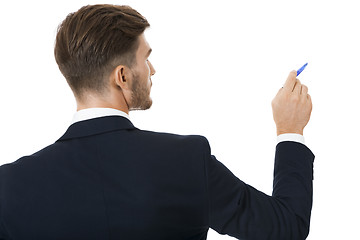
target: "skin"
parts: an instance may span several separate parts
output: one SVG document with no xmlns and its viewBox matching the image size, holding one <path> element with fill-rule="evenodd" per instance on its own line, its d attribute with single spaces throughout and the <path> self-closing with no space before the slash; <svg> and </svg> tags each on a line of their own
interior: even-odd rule
<svg viewBox="0 0 360 240">
<path fill-rule="evenodd" d="M 312 109 L 312 103 L 310 95 L 308 94 L 308 90 L 307 86 L 303 85 L 296 77 L 296 72 L 294 69 L 289 75 L 283 87 L 279 91 L 275 97 L 272 102 L 273 116 L 276 124 L 277 130 L 277 135 L 288 133 L 295 133 L 303 135 L 303 131 L 305 127 L 309 121 Z"/>
<path fill-rule="evenodd" d="M 128 114 L 132 110 L 145 110 L 151 107 L 152 101 L 150 94 L 152 83 L 151 78 L 156 72 L 148 58 L 152 50 L 151 49 L 143 33 L 138 37 L 139 45 L 136 54 L 136 63 L 130 68 L 124 65 L 118 65 L 111 73 L 108 80 L 108 91 L 104 94 L 100 95 L 93 92 L 87 92 L 85 97 L 81 99 L 76 98 L 77 104 L 77 110 L 89 108 L 112 108 L 120 110 Z"/>
</svg>

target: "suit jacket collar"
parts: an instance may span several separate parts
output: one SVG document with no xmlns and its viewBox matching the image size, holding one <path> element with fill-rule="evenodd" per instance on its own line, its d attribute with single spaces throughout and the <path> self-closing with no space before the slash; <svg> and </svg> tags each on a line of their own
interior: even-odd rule
<svg viewBox="0 0 360 240">
<path fill-rule="evenodd" d="M 132 129 L 136 129 L 132 123 L 127 118 L 119 116 L 108 116 L 104 117 L 95 118 L 74 123 L 69 127 L 65 133 L 57 142 L 71 139 L 76 138 L 85 137 L 98 134 L 119 130 Z"/>
</svg>

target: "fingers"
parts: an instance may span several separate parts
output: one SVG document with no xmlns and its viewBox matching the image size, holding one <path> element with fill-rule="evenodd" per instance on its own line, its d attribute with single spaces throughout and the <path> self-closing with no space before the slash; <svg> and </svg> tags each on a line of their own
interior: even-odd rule
<svg viewBox="0 0 360 240">
<path fill-rule="evenodd" d="M 296 78 L 297 72 L 294 70 L 290 72 L 288 77 L 283 87 L 279 90 L 278 94 L 282 91 L 286 91 L 283 93 L 287 92 L 288 94 L 291 93 L 300 96 L 305 99 L 307 99 L 311 101 L 310 95 L 308 93 L 308 87 L 302 84 L 301 84 L 300 80 Z"/>
<path fill-rule="evenodd" d="M 301 95 L 307 96 L 308 92 L 308 87 L 306 85 L 302 85 L 301 91 Z"/>
<path fill-rule="evenodd" d="M 294 88 L 292 92 L 298 95 L 302 94 L 301 93 L 302 85 L 301 83 L 297 78 L 296 81 Z"/>
<path fill-rule="evenodd" d="M 306 102 L 309 106 L 310 110 L 311 113 L 312 110 L 312 103 L 311 96 L 308 94 L 306 94 Z"/>
<path fill-rule="evenodd" d="M 308 93 L 308 87 L 306 85 L 302 85 L 301 92 L 301 94 L 300 95 L 304 102 L 305 101 L 309 101 L 311 105 L 311 98 L 309 94 Z"/>
<path fill-rule="evenodd" d="M 297 72 L 294 70 L 290 72 L 286 81 L 283 87 L 285 91 L 292 92 L 296 83 L 296 78 Z"/>
<path fill-rule="evenodd" d="M 302 85 L 301 96 L 304 100 L 310 99 L 311 102 L 310 95 L 308 93 L 308 87 L 306 85 Z"/>
</svg>

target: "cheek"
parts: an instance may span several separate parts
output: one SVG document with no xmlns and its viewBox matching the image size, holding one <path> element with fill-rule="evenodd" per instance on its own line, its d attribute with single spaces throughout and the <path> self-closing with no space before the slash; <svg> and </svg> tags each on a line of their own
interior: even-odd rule
<svg viewBox="0 0 360 240">
<path fill-rule="evenodd" d="M 142 66 L 141 71 L 140 73 L 139 71 L 139 80 L 142 84 L 144 86 L 149 86 L 151 85 L 150 74 L 150 69 L 147 63 L 146 63 Z"/>
</svg>

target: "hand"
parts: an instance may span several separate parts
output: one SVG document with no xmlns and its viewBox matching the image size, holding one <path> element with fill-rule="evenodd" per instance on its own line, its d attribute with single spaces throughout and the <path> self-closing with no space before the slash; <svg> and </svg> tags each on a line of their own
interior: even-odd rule
<svg viewBox="0 0 360 240">
<path fill-rule="evenodd" d="M 308 93 L 308 88 L 300 83 L 300 82 L 296 77 L 296 71 L 291 71 L 283 87 L 279 91 L 275 97 L 272 102 L 273 116 L 277 129 L 277 135 L 288 133 L 295 133 L 303 135 L 303 130 L 309 121 L 312 109 L 312 103 L 310 95 Z"/>
</svg>

